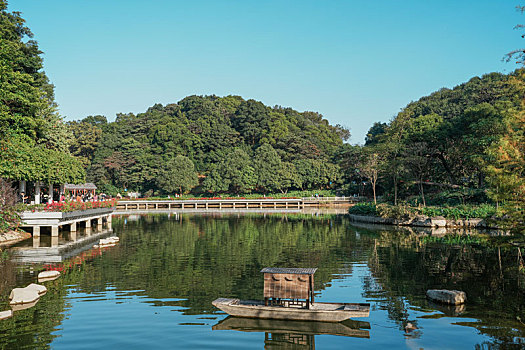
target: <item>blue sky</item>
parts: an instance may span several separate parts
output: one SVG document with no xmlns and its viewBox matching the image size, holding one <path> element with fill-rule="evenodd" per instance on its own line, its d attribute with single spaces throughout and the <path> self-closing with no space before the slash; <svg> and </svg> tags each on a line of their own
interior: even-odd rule
<svg viewBox="0 0 525 350">
<path fill-rule="evenodd" d="M 475 76 L 494 71 L 511 72 L 517 65 L 500 61 L 505 53 L 525 45 L 514 25 L 525 22 L 525 16 L 514 10 L 519 0 L 446 0 L 404 1 L 382 0 L 338 1 L 228 0 L 192 1 L 158 0 L 146 1 L 88 0 L 9 0 L 9 11 L 21 11 L 44 53 L 45 70 L 56 87 L 56 98 L 62 115 L 70 120 L 100 113 L 113 121 L 116 113 L 142 112 L 155 103 L 170 104 L 192 94 L 238 95 L 259 100 L 268 105 L 278 105 L 321 112 L 332 124 L 338 123 L 351 128 L 351 143 L 362 143 L 366 132 L 375 121 L 388 121 L 408 103 L 443 87 L 453 87 Z"/>
</svg>

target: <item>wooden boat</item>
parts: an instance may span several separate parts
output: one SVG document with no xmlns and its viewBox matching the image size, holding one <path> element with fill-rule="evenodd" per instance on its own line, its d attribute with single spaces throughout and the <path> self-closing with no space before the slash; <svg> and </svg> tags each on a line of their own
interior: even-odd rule
<svg viewBox="0 0 525 350">
<path fill-rule="evenodd" d="M 309 308 L 287 307 L 276 305 L 265 306 L 263 301 L 244 300 L 224 298 L 218 298 L 211 304 L 230 315 L 238 317 L 260 318 L 267 319 L 290 320 L 315 321 L 328 322 L 339 322 L 354 317 L 369 317 L 370 304 L 343 303 L 320 303 L 318 302 L 311 304 Z"/>
<path fill-rule="evenodd" d="M 315 302 L 313 291 L 313 275 L 317 269 L 313 268 L 265 268 L 260 271 L 264 273 L 264 301 L 250 300 L 243 300 L 228 298 L 219 298 L 212 302 L 214 306 L 232 316 L 254 318 L 288 320 L 334 322 L 338 322 L 355 317 L 369 317 L 370 304 L 364 303 L 335 303 Z"/>
<path fill-rule="evenodd" d="M 364 338 L 370 338 L 369 330 L 360 328 L 370 328 L 370 324 L 366 322 L 350 321 L 337 323 L 301 321 L 292 321 L 248 318 L 240 318 L 230 316 L 222 320 L 212 327 L 213 330 L 233 330 L 247 332 L 263 332 L 279 334 L 331 335 Z"/>
</svg>

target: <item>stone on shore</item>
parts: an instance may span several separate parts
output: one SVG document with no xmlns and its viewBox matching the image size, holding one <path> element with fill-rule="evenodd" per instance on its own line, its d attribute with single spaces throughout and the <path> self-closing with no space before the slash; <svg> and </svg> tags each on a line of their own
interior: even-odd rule
<svg viewBox="0 0 525 350">
<path fill-rule="evenodd" d="M 36 284 L 31 284 L 24 288 L 14 288 L 11 292 L 9 298 L 11 305 L 26 304 L 35 302 L 39 299 L 41 295 L 45 294 L 47 292 L 47 288 L 44 286 Z"/>
<path fill-rule="evenodd" d="M 462 291 L 454 290 L 443 290 L 434 289 L 432 290 L 427 290 L 426 294 L 428 298 L 437 302 L 453 305 L 459 305 L 465 303 L 467 299 L 466 293 Z"/>
<path fill-rule="evenodd" d="M 60 272 L 58 271 L 43 271 L 38 274 L 38 282 L 51 281 L 56 279 L 60 276 Z"/>
<path fill-rule="evenodd" d="M 12 310 L 6 310 L 8 311 L 4 311 L 0 312 L 0 320 L 8 319 L 8 318 L 12 317 Z"/>
<path fill-rule="evenodd" d="M 27 239 L 31 237 L 31 234 L 23 231 L 8 231 L 8 232 L 0 234 L 0 246 L 8 246 L 16 243 L 23 240 Z"/>
<path fill-rule="evenodd" d="M 436 217 L 431 218 L 431 223 L 433 227 L 446 227 L 447 225 L 447 221 L 444 217 L 440 216 Z"/>
</svg>

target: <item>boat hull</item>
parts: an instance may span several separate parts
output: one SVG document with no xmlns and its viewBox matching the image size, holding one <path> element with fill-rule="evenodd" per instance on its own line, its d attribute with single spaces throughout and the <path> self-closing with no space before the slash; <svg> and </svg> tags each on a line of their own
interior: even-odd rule
<svg viewBox="0 0 525 350">
<path fill-rule="evenodd" d="M 340 322 L 350 318 L 361 317 L 369 317 L 370 304 L 342 303 L 316 303 L 311 305 L 310 309 L 289 307 L 273 306 L 265 306 L 263 302 L 259 301 L 242 301 L 238 299 L 219 298 L 211 303 L 216 307 L 230 315 L 240 317 L 270 319 L 308 321 L 333 322 Z"/>
</svg>

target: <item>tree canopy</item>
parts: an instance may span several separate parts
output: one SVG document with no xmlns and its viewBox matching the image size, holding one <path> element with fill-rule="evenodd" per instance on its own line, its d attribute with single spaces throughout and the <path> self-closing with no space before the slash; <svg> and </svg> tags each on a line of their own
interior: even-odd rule
<svg viewBox="0 0 525 350">
<path fill-rule="evenodd" d="M 525 95 L 525 70 L 520 69 L 508 74 L 492 73 L 472 79 L 451 89 L 442 89 L 409 104 L 388 123 L 375 123 L 369 131 L 366 144 L 362 147 L 343 147 L 336 158 L 346 174 L 348 187 L 350 182 L 370 181 L 373 185 L 377 180 L 380 194 L 386 199 L 397 203 L 399 194 L 405 200 L 413 200 L 419 204 L 427 204 L 427 195 L 442 200 L 452 200 L 481 202 L 492 201 L 497 204 L 504 202 L 523 217 L 524 198 L 525 176 L 523 162 L 524 157 L 523 122 Z M 384 165 L 374 167 L 371 173 L 370 162 L 362 161 L 370 154 L 381 154 Z M 447 192 L 448 199 L 443 196 Z"/>
<path fill-rule="evenodd" d="M 333 156 L 349 135 L 349 131 L 339 125 L 333 126 L 317 112 L 301 112 L 279 106 L 269 107 L 255 100 L 246 100 L 238 96 L 213 96 L 189 96 L 175 104 L 162 105 L 156 104 L 143 113 L 136 114 L 119 114 L 114 122 L 106 123 L 103 117 L 88 117 L 83 120 L 70 123 L 77 138 L 70 148 L 72 153 L 82 157 L 88 165 L 88 177 L 103 188 L 128 188 L 144 192 L 169 193 L 168 187 L 160 185 L 158 179 L 165 165 L 178 156 L 186 157 L 194 166 L 195 171 L 204 180 L 193 190 L 212 193 L 223 192 L 240 193 L 254 191 L 264 193 L 276 191 L 286 192 L 290 189 L 314 189 L 335 187 L 339 178 L 339 166 L 333 162 Z M 314 167 L 299 171 L 296 166 Z"/>
<path fill-rule="evenodd" d="M 43 70 L 43 62 L 37 42 L 31 39 L 33 35 L 18 12 L 7 13 L 7 1 L 0 0 L 0 141 L 2 149 L 0 153 L 0 177 L 15 180 L 44 180 L 54 182 L 78 182 L 84 179 L 84 171 L 81 165 L 68 151 L 70 137 L 67 127 L 57 112 L 54 100 L 54 88 Z"/>
</svg>

